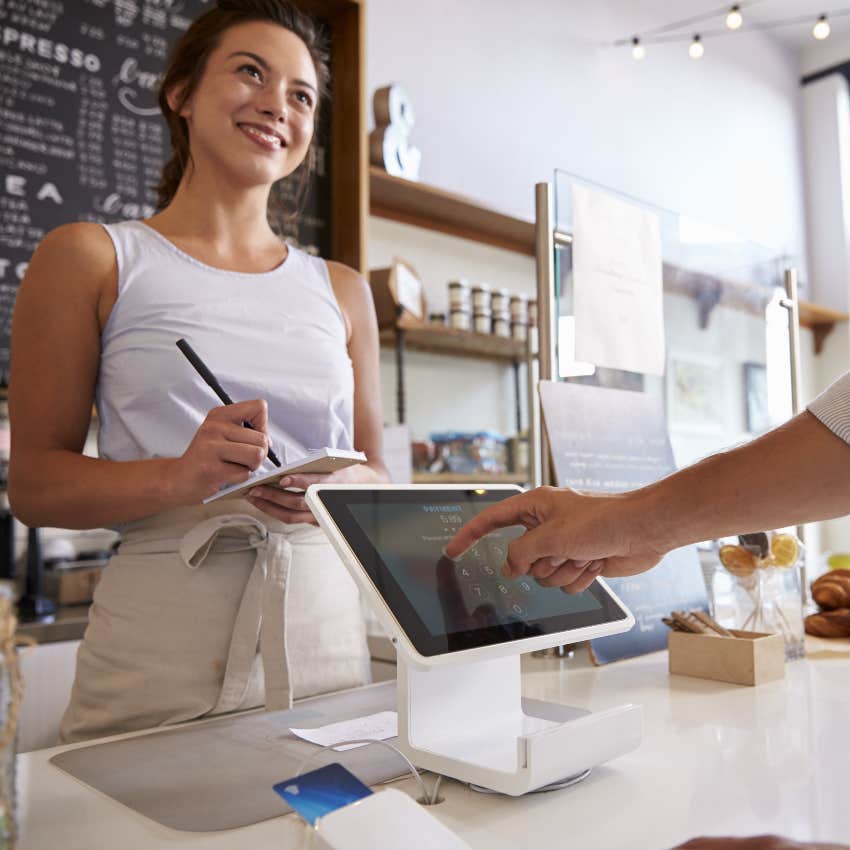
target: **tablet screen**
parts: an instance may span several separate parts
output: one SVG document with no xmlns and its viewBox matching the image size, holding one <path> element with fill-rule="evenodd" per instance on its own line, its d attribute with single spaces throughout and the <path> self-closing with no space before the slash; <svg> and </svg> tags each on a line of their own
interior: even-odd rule
<svg viewBox="0 0 850 850">
<path fill-rule="evenodd" d="M 456 562 L 445 557 L 442 549 L 463 524 L 493 503 L 515 495 L 515 491 L 417 489 L 413 490 L 321 490 L 317 493 L 349 545 L 419 653 L 427 656 L 627 619 L 627 614 L 597 582 L 581 594 L 569 595 L 557 588 L 545 588 L 529 577 L 509 580 L 500 575 L 509 543 L 525 531 L 522 527 L 505 528 L 485 537 Z"/>
</svg>

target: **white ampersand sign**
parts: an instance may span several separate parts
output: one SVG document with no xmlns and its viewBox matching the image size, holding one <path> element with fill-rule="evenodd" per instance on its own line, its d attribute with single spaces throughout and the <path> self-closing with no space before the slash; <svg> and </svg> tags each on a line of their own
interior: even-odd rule
<svg viewBox="0 0 850 850">
<path fill-rule="evenodd" d="M 370 161 L 375 165 L 382 167 L 391 175 L 411 180 L 418 180 L 421 157 L 421 151 L 409 143 L 409 136 L 414 124 L 414 113 L 412 104 L 406 92 L 397 83 L 376 90 L 373 101 L 376 128 L 370 135 Z"/>
</svg>

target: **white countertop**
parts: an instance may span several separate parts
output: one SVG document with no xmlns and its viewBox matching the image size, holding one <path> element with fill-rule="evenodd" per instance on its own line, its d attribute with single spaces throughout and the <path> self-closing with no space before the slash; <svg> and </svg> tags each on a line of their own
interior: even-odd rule
<svg viewBox="0 0 850 850">
<path fill-rule="evenodd" d="M 645 715 L 644 742 L 638 750 L 594 770 L 588 779 L 569 789 L 517 798 L 478 794 L 448 779 L 440 790 L 445 802 L 429 810 L 477 850 L 538 850 L 592 847 L 597 850 L 664 850 L 697 835 L 746 835 L 777 832 L 800 840 L 850 841 L 850 640 L 841 643 L 812 641 L 810 658 L 787 664 L 785 680 L 750 688 L 667 674 L 666 652 L 596 669 L 555 659 L 524 659 L 523 695 L 596 710 L 631 701 L 643 704 Z M 186 833 L 165 828 L 95 791 L 47 762 L 59 749 L 30 752 L 19 757 L 19 813 L 22 830 L 21 850 L 82 850 L 207 848 L 211 850 L 256 850 L 307 847 L 306 827 L 292 814 L 241 829 L 217 833 Z M 418 797 L 411 780 L 396 785 Z"/>
</svg>

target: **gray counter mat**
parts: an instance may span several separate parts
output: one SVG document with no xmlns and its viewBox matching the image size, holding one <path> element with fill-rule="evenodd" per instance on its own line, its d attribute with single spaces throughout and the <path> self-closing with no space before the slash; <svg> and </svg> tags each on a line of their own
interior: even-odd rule
<svg viewBox="0 0 850 850">
<path fill-rule="evenodd" d="M 293 736 L 289 728 L 308 728 L 396 709 L 395 681 L 302 701 L 292 710 L 237 715 L 194 725 L 174 727 L 147 735 L 79 748 L 55 755 L 50 762 L 83 782 L 168 828 L 197 832 L 218 831 L 252 824 L 292 811 L 273 790 L 273 784 L 293 776 L 306 756 L 320 748 Z M 328 751 L 316 757 L 306 770 L 339 761 L 370 786 L 403 776 L 409 770 L 400 757 L 385 747 L 374 745 L 341 752 Z"/>
</svg>

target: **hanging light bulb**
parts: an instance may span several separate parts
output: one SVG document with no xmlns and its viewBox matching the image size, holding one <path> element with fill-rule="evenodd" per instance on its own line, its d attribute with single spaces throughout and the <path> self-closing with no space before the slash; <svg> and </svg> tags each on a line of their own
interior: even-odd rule
<svg viewBox="0 0 850 850">
<path fill-rule="evenodd" d="M 634 37 L 632 40 L 632 55 L 635 60 L 640 60 L 645 58 L 646 52 L 645 47 L 641 43 L 639 37 Z"/>
<path fill-rule="evenodd" d="M 704 55 L 704 48 L 699 35 L 695 34 L 688 50 L 690 58 L 699 59 Z"/>
<path fill-rule="evenodd" d="M 830 34 L 831 30 L 830 25 L 825 14 L 821 14 L 813 28 L 812 33 L 815 39 L 820 40 L 826 39 Z"/>
<path fill-rule="evenodd" d="M 737 5 L 733 5 L 726 17 L 726 26 L 731 30 L 737 30 L 743 25 L 743 18 L 740 11 L 740 7 Z"/>
</svg>

